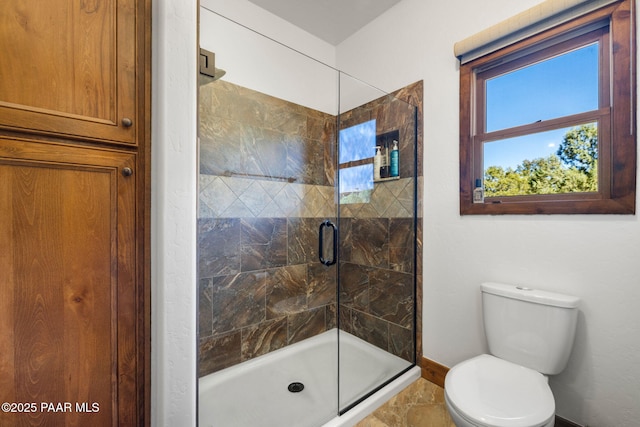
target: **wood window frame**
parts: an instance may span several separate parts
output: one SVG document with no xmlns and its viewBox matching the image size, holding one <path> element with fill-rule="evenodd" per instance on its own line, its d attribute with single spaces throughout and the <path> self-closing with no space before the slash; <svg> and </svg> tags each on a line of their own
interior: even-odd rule
<svg viewBox="0 0 640 427">
<path fill-rule="evenodd" d="M 625 0 L 599 9 L 460 66 L 460 215 L 539 214 L 635 214 L 636 188 L 636 114 L 635 31 L 631 0 Z M 487 197 L 483 203 L 473 203 L 474 180 L 483 178 L 482 145 L 489 135 L 490 140 L 500 139 L 564 127 L 580 122 L 599 122 L 598 192 L 498 197 Z M 484 103 L 483 94 L 484 80 L 520 62 L 526 64 L 594 38 L 600 37 L 602 59 L 600 73 L 602 79 L 608 83 L 599 86 L 600 107 L 593 111 L 492 132 L 484 133 Z M 609 29 L 603 35 L 598 34 L 602 27 Z"/>
</svg>

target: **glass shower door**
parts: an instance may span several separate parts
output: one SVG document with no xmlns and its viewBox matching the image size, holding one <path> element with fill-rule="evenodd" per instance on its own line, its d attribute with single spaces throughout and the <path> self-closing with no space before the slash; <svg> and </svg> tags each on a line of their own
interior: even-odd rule
<svg viewBox="0 0 640 427">
<path fill-rule="evenodd" d="M 394 96 L 386 94 L 341 72 L 340 77 L 340 112 L 338 116 L 338 155 L 337 176 L 339 211 L 338 227 L 340 231 L 338 274 L 339 352 L 339 404 L 341 414 L 415 365 L 416 282 L 415 277 L 416 228 L 416 107 Z"/>
<path fill-rule="evenodd" d="M 215 53 L 215 67 L 227 71 L 218 81 L 201 75 L 199 98 L 199 184 L 198 251 L 199 295 L 198 332 L 199 426 L 269 426 L 318 427 L 338 414 L 337 381 L 337 268 L 333 243 L 337 212 L 335 181 L 338 78 L 336 70 L 205 8 L 200 8 L 200 47 Z M 319 261 L 319 230 L 323 223 L 323 243 L 327 245 L 324 262 Z M 323 344 L 310 352 L 304 349 L 319 340 Z"/>
</svg>

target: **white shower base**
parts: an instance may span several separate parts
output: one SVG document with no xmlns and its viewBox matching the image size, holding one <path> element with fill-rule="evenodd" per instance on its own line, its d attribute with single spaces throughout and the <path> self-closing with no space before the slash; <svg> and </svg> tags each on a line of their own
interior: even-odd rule
<svg viewBox="0 0 640 427">
<path fill-rule="evenodd" d="M 354 425 L 387 400 L 420 377 L 420 369 L 415 366 L 383 388 L 341 416 L 337 416 L 338 410 L 338 391 L 336 387 L 338 376 L 338 336 L 340 340 L 340 407 L 344 408 L 361 398 L 364 390 L 370 390 L 412 366 L 407 361 L 384 351 L 346 332 L 333 329 L 319 335 L 229 368 L 211 374 L 199 379 L 199 427 L 346 427 Z M 288 392 L 288 385 L 293 382 L 304 383 L 304 391 L 297 393 Z"/>
</svg>

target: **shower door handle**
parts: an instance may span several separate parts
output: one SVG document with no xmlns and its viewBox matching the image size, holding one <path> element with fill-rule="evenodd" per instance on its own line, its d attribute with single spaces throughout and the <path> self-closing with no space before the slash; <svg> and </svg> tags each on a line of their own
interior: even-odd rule
<svg viewBox="0 0 640 427">
<path fill-rule="evenodd" d="M 327 266 L 332 265 L 336 263 L 337 243 L 337 227 L 330 220 L 326 220 L 321 223 L 319 230 L 319 259 L 321 263 Z M 329 260 L 324 258 L 324 227 L 331 227 L 333 231 L 332 235 L 333 239 L 333 258 Z"/>
</svg>

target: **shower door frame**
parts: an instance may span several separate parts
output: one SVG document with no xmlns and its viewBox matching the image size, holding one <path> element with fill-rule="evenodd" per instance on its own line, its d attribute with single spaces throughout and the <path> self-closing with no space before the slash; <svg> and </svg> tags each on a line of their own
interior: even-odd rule
<svg viewBox="0 0 640 427">
<path fill-rule="evenodd" d="M 422 271 L 421 248 L 418 243 L 421 239 L 422 230 L 418 215 L 420 191 L 419 184 L 422 178 L 422 173 L 420 157 L 421 153 L 421 130 L 420 115 L 422 99 L 422 81 L 401 90 L 390 94 L 371 87 L 374 91 L 379 91 L 379 97 L 353 109 L 357 109 L 369 103 L 375 103 L 382 99 L 399 101 L 411 108 L 410 117 L 413 124 L 410 128 L 410 152 L 412 156 L 410 169 L 411 173 L 408 177 L 413 180 L 411 187 L 411 215 L 410 219 L 412 240 L 411 245 L 411 293 L 410 297 L 412 301 L 411 317 L 409 321 L 411 340 L 409 351 L 411 360 L 407 361 L 407 366 L 387 378 L 376 386 L 363 393 L 359 398 L 342 406 L 341 397 L 341 364 L 338 360 L 338 399 L 339 415 L 343 415 L 387 385 L 420 363 L 418 359 L 422 357 L 421 341 L 418 335 L 421 331 L 419 323 L 421 302 L 417 299 L 421 297 L 419 285 L 420 281 L 418 274 Z M 343 113 L 339 105 L 336 120 L 336 161 L 335 170 L 338 238 L 340 242 L 338 251 L 336 255 L 337 260 L 336 281 L 337 285 L 336 298 L 336 310 L 338 334 L 343 330 L 343 319 L 341 315 L 343 308 L 341 302 L 343 273 L 341 275 L 343 256 L 343 242 L 340 236 L 343 229 L 343 219 L 340 192 L 341 169 L 340 164 L 340 134 L 343 114 L 350 114 L 352 109 Z M 342 82 L 342 77 L 357 80 L 364 85 L 368 85 L 339 70 L 339 82 Z M 411 100 L 417 100 L 420 105 L 414 105 L 397 95 L 408 95 Z M 369 159 L 352 162 L 358 165 L 373 162 L 373 156 Z M 342 94 L 339 87 L 339 103 L 342 99 Z M 338 358 L 340 359 L 340 344 L 338 344 Z M 384 185 L 381 180 L 373 185 Z M 377 129 L 376 136 L 380 137 Z"/>
</svg>

